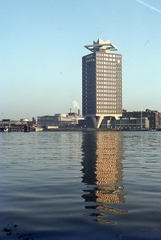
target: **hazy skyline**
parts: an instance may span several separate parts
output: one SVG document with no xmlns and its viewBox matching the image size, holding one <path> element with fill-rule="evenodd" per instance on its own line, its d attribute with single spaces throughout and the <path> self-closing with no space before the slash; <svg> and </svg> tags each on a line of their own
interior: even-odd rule
<svg viewBox="0 0 161 240">
<path fill-rule="evenodd" d="M 90 53 L 83 45 L 91 44 L 101 38 L 105 41 L 109 39 L 119 49 L 118 53 L 122 54 L 123 61 L 122 72 L 123 108 L 129 111 L 144 109 L 149 108 L 149 109 L 161 111 L 160 97 L 161 81 L 161 49 L 160 51 L 161 34 L 160 24 L 161 18 L 161 0 L 113 0 L 109 1 L 105 0 L 80 0 L 76 1 L 72 0 L 50 0 L 46 1 L 40 0 L 13 0 L 0 0 L 0 31 L 1 35 L 0 56 L 0 119 L 5 118 L 17 119 L 26 117 L 30 118 L 45 115 L 53 115 L 56 113 L 68 113 L 72 107 L 72 111 L 77 111 L 78 104 L 82 113 L 82 56 L 86 55 Z"/>
</svg>

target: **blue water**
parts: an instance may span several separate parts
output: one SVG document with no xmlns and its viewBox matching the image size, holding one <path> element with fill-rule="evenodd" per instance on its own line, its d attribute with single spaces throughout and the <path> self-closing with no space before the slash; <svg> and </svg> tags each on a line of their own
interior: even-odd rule
<svg viewBox="0 0 161 240">
<path fill-rule="evenodd" d="M 46 132 L 12 133 L 0 133 L 0 239 L 40 240 L 57 239 L 128 239 L 161 239 L 161 132 Z"/>
</svg>

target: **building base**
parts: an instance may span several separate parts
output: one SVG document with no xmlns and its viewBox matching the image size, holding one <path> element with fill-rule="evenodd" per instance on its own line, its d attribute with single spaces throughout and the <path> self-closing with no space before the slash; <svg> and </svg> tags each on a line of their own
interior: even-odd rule
<svg viewBox="0 0 161 240">
<path fill-rule="evenodd" d="M 116 118 L 114 119 L 119 120 L 122 115 L 123 114 L 112 114 L 114 115 L 110 114 L 98 114 L 100 115 L 96 114 L 98 115 L 86 115 L 83 117 L 87 118 L 91 118 L 93 123 L 94 128 L 100 128 L 101 125 L 104 119 L 107 118 L 110 120 L 113 118 Z M 108 126 L 108 123 L 105 125 Z"/>
</svg>

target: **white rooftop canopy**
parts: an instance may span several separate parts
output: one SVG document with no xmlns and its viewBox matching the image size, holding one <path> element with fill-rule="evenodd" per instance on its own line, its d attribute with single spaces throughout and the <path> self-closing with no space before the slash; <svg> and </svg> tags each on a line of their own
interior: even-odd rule
<svg viewBox="0 0 161 240">
<path fill-rule="evenodd" d="M 84 47 L 91 51 L 92 52 L 101 52 L 101 51 L 109 53 L 111 51 L 116 51 L 119 49 L 111 43 L 110 44 L 110 40 L 105 41 L 105 43 L 102 39 L 98 39 L 98 40 L 96 43 L 94 40 L 92 45 L 85 45 Z"/>
</svg>

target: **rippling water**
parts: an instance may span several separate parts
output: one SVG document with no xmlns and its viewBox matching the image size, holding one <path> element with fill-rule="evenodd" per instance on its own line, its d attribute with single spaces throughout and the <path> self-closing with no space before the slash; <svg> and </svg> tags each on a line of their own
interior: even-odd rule
<svg viewBox="0 0 161 240">
<path fill-rule="evenodd" d="M 0 133 L 0 225 L 1 229 L 0 234 L 0 239 L 40 240 L 45 239 L 123 239 L 161 239 L 161 132 L 33 132 L 29 133 Z"/>
</svg>

